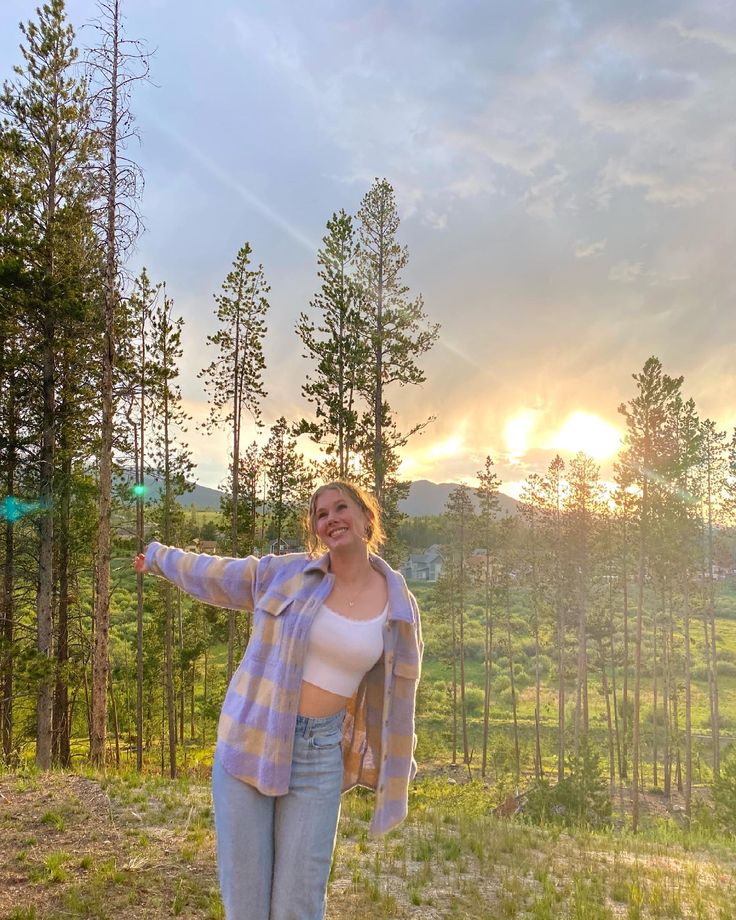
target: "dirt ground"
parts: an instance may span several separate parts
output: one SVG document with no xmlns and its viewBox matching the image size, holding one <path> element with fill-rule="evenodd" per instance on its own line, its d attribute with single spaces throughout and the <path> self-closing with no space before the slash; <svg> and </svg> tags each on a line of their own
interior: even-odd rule
<svg viewBox="0 0 736 920">
<path fill-rule="evenodd" d="M 7 775 L 0 778 L 0 917 L 27 920 L 68 917 L 114 918 L 149 918 L 166 916 L 197 917 L 218 917 L 213 845 L 208 833 L 192 834 L 192 821 L 157 821 L 158 810 L 150 817 L 145 816 L 152 810 L 133 803 L 129 805 L 113 804 L 98 781 L 74 774 L 50 773 L 30 777 Z"/>
</svg>

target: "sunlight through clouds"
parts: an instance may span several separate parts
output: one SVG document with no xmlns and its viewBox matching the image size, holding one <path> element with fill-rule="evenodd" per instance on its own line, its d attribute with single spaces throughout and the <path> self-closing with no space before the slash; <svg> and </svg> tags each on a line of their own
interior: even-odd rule
<svg viewBox="0 0 736 920">
<path fill-rule="evenodd" d="M 621 446 L 621 436 L 619 431 L 596 415 L 586 412 L 578 411 L 571 414 L 547 445 L 551 448 L 572 453 L 583 452 L 597 461 L 606 459 L 616 454 Z"/>
<path fill-rule="evenodd" d="M 537 424 L 538 413 L 534 410 L 526 409 L 507 420 L 504 430 L 504 440 L 508 453 L 508 459 L 511 464 L 517 464 L 530 448 L 530 438 Z"/>
</svg>

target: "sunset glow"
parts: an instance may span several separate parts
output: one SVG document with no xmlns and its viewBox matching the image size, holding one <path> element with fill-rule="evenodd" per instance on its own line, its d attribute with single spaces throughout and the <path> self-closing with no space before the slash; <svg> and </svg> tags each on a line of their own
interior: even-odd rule
<svg viewBox="0 0 736 920">
<path fill-rule="evenodd" d="M 518 461 L 525 455 L 529 448 L 531 434 L 536 424 L 536 413 L 531 410 L 524 410 L 515 416 L 509 419 L 506 423 L 504 431 L 504 440 L 509 456 L 509 461 L 513 463 Z"/>
<path fill-rule="evenodd" d="M 454 435 L 444 441 L 437 442 L 430 447 L 427 452 L 427 458 L 431 460 L 442 459 L 455 456 L 462 450 L 464 443 L 464 438 L 459 435 Z"/>
<path fill-rule="evenodd" d="M 594 459 L 603 460 L 613 456 L 617 453 L 621 445 L 621 436 L 618 430 L 595 415 L 585 412 L 579 411 L 570 415 L 558 432 L 551 440 L 549 444 L 551 448 L 572 453 L 583 452 Z"/>
</svg>

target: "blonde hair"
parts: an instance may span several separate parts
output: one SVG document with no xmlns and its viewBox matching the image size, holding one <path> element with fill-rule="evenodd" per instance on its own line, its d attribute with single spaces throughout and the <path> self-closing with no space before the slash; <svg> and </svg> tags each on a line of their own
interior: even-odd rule
<svg viewBox="0 0 736 920">
<path fill-rule="evenodd" d="M 329 490 L 336 490 L 357 505 L 367 518 L 366 544 L 369 552 L 377 553 L 383 542 L 385 537 L 381 521 L 379 505 L 374 496 L 355 483 L 348 481 L 338 480 L 323 484 L 316 489 L 310 499 L 305 525 L 308 552 L 312 555 L 327 549 L 317 535 L 316 518 L 317 501 L 322 494 Z"/>
</svg>

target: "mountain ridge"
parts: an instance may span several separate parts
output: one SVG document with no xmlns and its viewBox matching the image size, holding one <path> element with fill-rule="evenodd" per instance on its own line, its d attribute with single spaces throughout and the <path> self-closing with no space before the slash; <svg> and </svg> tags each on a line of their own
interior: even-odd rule
<svg viewBox="0 0 736 920">
<path fill-rule="evenodd" d="M 400 502 L 399 509 L 410 517 L 429 516 L 439 515 L 443 512 L 451 491 L 457 487 L 457 483 L 435 483 L 429 480 L 422 479 L 411 482 L 408 497 Z M 178 497 L 178 501 L 184 509 L 194 508 L 198 510 L 212 509 L 219 510 L 221 497 L 223 493 L 216 489 L 195 483 L 193 490 Z M 147 501 L 156 500 L 161 491 L 161 478 L 147 474 L 144 479 Z M 509 496 L 499 492 L 500 515 L 504 516 L 518 514 L 518 502 Z M 133 475 L 131 471 L 125 471 L 119 478 L 120 483 L 132 483 Z M 470 494 L 477 511 L 478 503 L 474 489 L 470 488 Z"/>
</svg>

